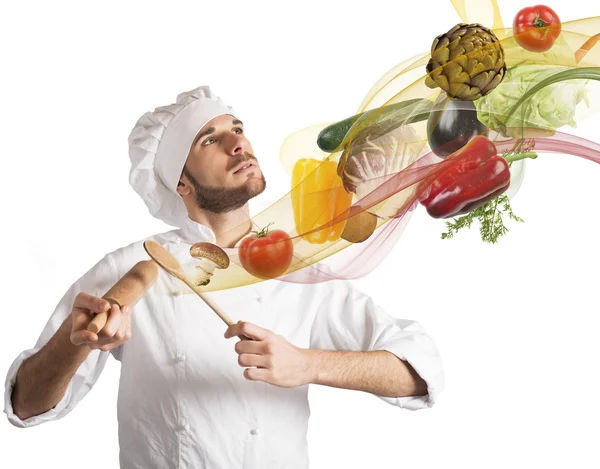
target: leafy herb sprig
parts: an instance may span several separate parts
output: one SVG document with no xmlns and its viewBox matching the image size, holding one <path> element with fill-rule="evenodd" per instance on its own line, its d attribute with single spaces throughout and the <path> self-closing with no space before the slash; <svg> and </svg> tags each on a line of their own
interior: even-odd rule
<svg viewBox="0 0 600 469">
<path fill-rule="evenodd" d="M 499 238 L 507 234 L 509 229 L 505 226 L 503 216 L 506 215 L 511 220 L 518 222 L 525 222 L 522 218 L 516 216 L 512 210 L 508 196 L 503 194 L 477 208 L 467 214 L 457 218 L 454 218 L 452 222 L 445 222 L 447 231 L 441 234 L 441 239 L 450 239 L 462 229 L 470 229 L 475 219 L 479 220 L 479 230 L 482 241 L 494 244 L 497 243 Z M 535 158 L 537 155 L 531 153 L 535 145 L 534 139 L 519 139 L 511 150 L 505 151 L 502 156 L 509 161 L 509 168 L 515 160 L 524 158 Z"/>
<path fill-rule="evenodd" d="M 448 230 L 441 235 L 441 239 L 450 239 L 461 229 L 466 228 L 470 228 L 474 220 L 478 219 L 480 226 L 480 232 L 481 238 L 484 242 L 493 243 L 497 243 L 499 237 L 506 235 L 509 230 L 504 224 L 503 214 L 507 214 L 510 219 L 519 222 L 524 222 L 524 220 L 514 214 L 510 206 L 509 198 L 505 195 L 501 195 L 493 200 L 488 202 L 469 213 L 456 219 L 452 222 L 446 222 L 446 226 Z"/>
</svg>

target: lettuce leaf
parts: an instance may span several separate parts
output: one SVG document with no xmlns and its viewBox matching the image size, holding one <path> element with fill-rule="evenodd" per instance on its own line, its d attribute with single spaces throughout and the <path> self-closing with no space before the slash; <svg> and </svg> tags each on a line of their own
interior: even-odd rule
<svg viewBox="0 0 600 469">
<path fill-rule="evenodd" d="M 583 100 L 589 107 L 587 84 L 588 80 L 568 80 L 549 85 L 536 92 L 531 98 L 526 100 L 512 115 L 507 121 L 505 116 L 527 90 L 542 80 L 570 68 L 562 66 L 555 66 L 529 64 L 515 66 L 509 69 L 503 81 L 490 93 L 474 102 L 478 113 L 478 119 L 485 125 L 506 137 L 523 137 L 523 128 L 532 129 L 537 129 L 551 133 L 565 125 L 576 127 L 576 123 L 574 119 L 577 105 Z"/>
</svg>

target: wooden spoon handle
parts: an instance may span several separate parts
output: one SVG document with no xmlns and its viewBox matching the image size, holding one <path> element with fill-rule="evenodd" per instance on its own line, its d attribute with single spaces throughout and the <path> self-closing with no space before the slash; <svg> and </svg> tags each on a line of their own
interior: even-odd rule
<svg viewBox="0 0 600 469">
<path fill-rule="evenodd" d="M 111 305 L 116 304 L 120 307 L 127 305 L 132 307 L 136 304 L 155 281 L 158 273 L 158 266 L 153 260 L 145 260 L 139 262 L 133 267 L 118 281 L 113 286 L 102 298 L 106 299 Z M 91 332 L 98 334 L 106 324 L 108 317 L 108 312 L 97 313 L 86 329 Z"/>
<path fill-rule="evenodd" d="M 200 296 L 217 315 L 229 326 L 233 325 L 234 323 L 218 306 L 212 299 L 202 293 L 199 293 Z"/>
<path fill-rule="evenodd" d="M 219 307 L 211 298 L 207 296 L 202 292 L 197 289 L 195 285 L 192 284 L 186 280 L 183 281 L 206 303 L 223 321 L 227 326 L 231 326 L 235 324 Z M 238 337 L 242 340 L 253 340 L 250 338 L 242 335 Z"/>
<path fill-rule="evenodd" d="M 216 303 L 211 299 L 202 293 L 197 291 L 198 294 L 208 305 L 228 326 L 235 324 L 226 314 L 222 312 Z M 253 340 L 250 338 L 242 335 L 238 336 L 241 340 Z"/>
<path fill-rule="evenodd" d="M 212 310 L 220 317 L 227 326 L 233 325 L 234 323 L 219 307 L 211 298 L 207 296 L 202 292 L 193 284 L 185 278 L 184 281 Z"/>
</svg>

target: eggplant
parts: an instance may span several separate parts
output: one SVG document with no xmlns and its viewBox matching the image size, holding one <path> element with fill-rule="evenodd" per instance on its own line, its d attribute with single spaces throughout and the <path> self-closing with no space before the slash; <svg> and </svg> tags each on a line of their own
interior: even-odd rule
<svg viewBox="0 0 600 469">
<path fill-rule="evenodd" d="M 446 93 L 441 93 L 434 105 L 427 122 L 428 143 L 433 152 L 441 158 L 445 158 L 461 148 L 476 135 L 486 135 L 489 129 L 477 119 L 477 109 L 472 101 L 457 100 L 448 98 Z"/>
</svg>

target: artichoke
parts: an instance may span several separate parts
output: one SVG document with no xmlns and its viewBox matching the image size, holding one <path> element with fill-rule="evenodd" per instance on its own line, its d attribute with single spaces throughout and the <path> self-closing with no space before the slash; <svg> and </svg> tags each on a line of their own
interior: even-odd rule
<svg viewBox="0 0 600 469">
<path fill-rule="evenodd" d="M 434 39 L 431 50 L 431 57 L 426 67 L 427 73 L 425 84 L 430 88 L 439 87 L 446 92 L 449 98 L 472 101 L 476 100 L 490 93 L 503 79 L 506 73 L 506 67 L 504 57 L 504 51 L 498 39 L 491 30 L 479 24 L 467 24 L 461 23 Z"/>
</svg>

